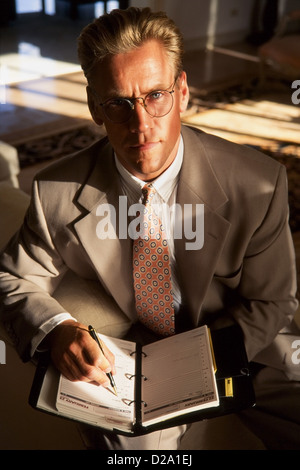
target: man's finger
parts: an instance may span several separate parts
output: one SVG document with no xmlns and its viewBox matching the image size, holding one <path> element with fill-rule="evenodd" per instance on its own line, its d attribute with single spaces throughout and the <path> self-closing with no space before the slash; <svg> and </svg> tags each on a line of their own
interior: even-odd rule
<svg viewBox="0 0 300 470">
<path fill-rule="evenodd" d="M 86 362 L 83 357 L 65 356 L 64 361 L 61 367 L 61 372 L 68 380 L 75 381 L 93 382 L 103 386 L 109 386 L 110 383 L 107 376 L 105 372 L 99 368 Z"/>
</svg>

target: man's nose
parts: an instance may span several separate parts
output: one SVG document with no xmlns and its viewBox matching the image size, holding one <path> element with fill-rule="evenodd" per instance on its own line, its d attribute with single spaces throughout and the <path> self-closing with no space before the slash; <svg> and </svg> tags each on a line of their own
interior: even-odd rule
<svg viewBox="0 0 300 470">
<path fill-rule="evenodd" d="M 138 99 L 134 101 L 134 106 L 132 110 L 132 114 L 130 120 L 130 128 L 132 132 L 135 132 L 142 133 L 146 131 L 153 126 L 153 119 L 148 113 L 145 108 L 145 105 L 142 99 Z"/>
</svg>

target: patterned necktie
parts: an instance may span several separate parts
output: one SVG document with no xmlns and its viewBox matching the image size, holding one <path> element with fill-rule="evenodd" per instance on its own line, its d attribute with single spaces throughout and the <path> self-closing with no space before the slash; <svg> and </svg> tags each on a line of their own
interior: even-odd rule
<svg viewBox="0 0 300 470">
<path fill-rule="evenodd" d="M 133 270 L 136 305 L 138 316 L 141 322 L 156 333 L 166 336 L 171 335 L 175 333 L 174 317 L 174 305 L 172 291 L 170 262 L 166 234 L 159 219 L 151 206 L 151 199 L 153 198 L 155 191 L 151 184 L 146 184 L 142 190 L 144 197 L 144 211 L 142 219 L 142 223 L 143 231 L 140 231 L 141 235 L 133 242 Z"/>
</svg>

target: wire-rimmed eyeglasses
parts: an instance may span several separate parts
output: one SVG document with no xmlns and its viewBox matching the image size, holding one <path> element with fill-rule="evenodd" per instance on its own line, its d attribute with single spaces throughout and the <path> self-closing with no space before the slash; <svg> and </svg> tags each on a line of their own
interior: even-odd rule
<svg viewBox="0 0 300 470">
<path fill-rule="evenodd" d="M 122 124 L 129 120 L 137 102 L 142 105 L 146 112 L 152 117 L 162 117 L 167 115 L 171 110 L 173 106 L 173 96 L 176 80 L 173 83 L 169 88 L 173 88 L 170 90 L 157 90 L 149 92 L 145 97 L 127 98 L 115 97 L 117 98 L 111 98 L 102 103 L 98 103 L 102 108 L 107 119 L 116 124 Z M 93 93 L 99 98 L 94 90 L 92 89 Z"/>
</svg>

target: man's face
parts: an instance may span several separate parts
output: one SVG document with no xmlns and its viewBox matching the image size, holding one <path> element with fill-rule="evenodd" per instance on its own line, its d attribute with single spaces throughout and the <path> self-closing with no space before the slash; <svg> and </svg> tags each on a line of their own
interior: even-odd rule
<svg viewBox="0 0 300 470">
<path fill-rule="evenodd" d="M 151 181 L 165 171 L 175 158 L 179 143 L 181 126 L 180 115 L 186 108 L 188 100 L 188 88 L 186 80 L 186 74 L 183 72 L 178 79 L 174 88 L 173 97 L 174 101 L 172 109 L 165 117 L 151 117 L 139 102 L 137 102 L 129 120 L 121 124 L 113 123 L 105 117 L 102 107 L 98 103 L 94 95 L 88 87 L 89 106 L 94 120 L 99 125 L 104 123 L 108 137 L 116 153 L 117 157 L 124 167 L 135 176 L 145 181 Z M 108 59 L 98 70 L 97 66 L 90 83 L 102 102 L 117 97 L 127 98 L 144 97 L 150 92 L 157 90 L 171 90 L 176 77 L 167 57 L 165 50 L 158 41 L 152 40 L 135 50 L 124 54 L 119 54 Z"/>
</svg>

